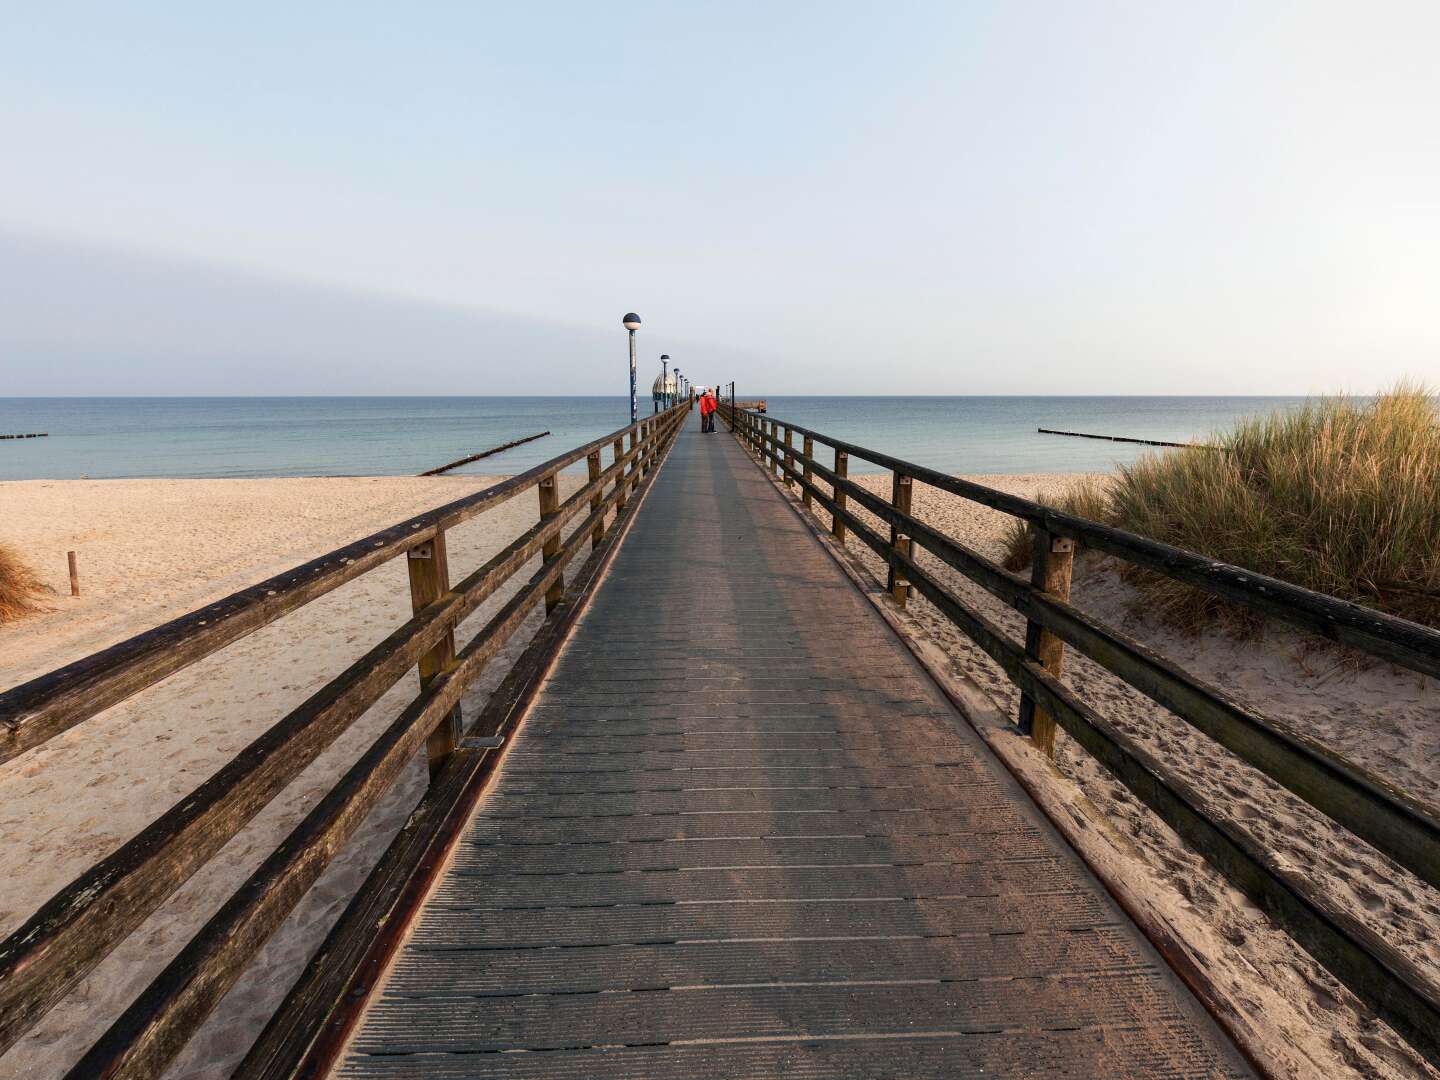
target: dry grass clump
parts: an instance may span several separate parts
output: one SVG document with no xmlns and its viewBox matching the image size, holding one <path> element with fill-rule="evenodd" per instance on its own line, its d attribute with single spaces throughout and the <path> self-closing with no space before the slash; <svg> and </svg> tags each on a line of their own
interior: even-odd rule
<svg viewBox="0 0 1440 1080">
<path fill-rule="evenodd" d="M 1060 494 L 1040 492 L 1035 500 L 1043 505 L 1093 521 L 1109 522 L 1112 509 L 1111 495 L 1108 482 L 1086 477 L 1078 480 Z M 1017 571 L 1030 566 L 1032 558 L 1033 532 L 1028 521 L 1014 517 L 1009 523 L 1004 540 L 1005 554 L 1003 561 L 1006 568 Z M 1084 550 L 1083 545 L 1077 545 L 1077 554 Z"/>
<path fill-rule="evenodd" d="M 1214 439 L 1223 451 L 1183 450 L 1147 456 L 1120 473 L 1098 503 L 1090 492 L 1056 500 L 1057 507 L 1223 561 L 1417 621 L 1440 626 L 1440 401 L 1422 385 L 1405 383 L 1369 402 L 1341 396 L 1313 401 L 1299 409 L 1250 419 Z M 1213 624 L 1217 618 L 1234 628 L 1255 628 L 1259 620 L 1194 589 L 1150 573 L 1127 568 L 1126 575 L 1143 587 L 1148 607 L 1173 624 L 1192 630 Z M 1028 542 L 1012 534 L 1009 546 L 1010 563 L 1028 564 Z"/>
<path fill-rule="evenodd" d="M 23 616 L 43 609 L 40 598 L 51 591 L 20 558 L 13 548 L 0 542 L 0 623 L 10 622 Z"/>
</svg>

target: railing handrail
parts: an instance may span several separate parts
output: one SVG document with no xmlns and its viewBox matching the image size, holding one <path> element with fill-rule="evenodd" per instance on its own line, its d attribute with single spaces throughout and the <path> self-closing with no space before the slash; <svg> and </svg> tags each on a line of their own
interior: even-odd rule
<svg viewBox="0 0 1440 1080">
<path fill-rule="evenodd" d="M 521 473 L 349 543 L 151 629 L 0 692 L 0 764 L 36 746 L 378 566 L 431 539 L 435 535 L 535 487 L 545 478 L 620 440 L 657 418 L 652 416 L 556 456 Z"/>
<path fill-rule="evenodd" d="M 1241 604 L 1308 631 L 1426 675 L 1440 678 L 1440 630 L 1122 530 L 1094 522 L 1020 497 L 790 423 L 775 416 L 742 410 L 748 415 L 788 429 L 863 460 L 905 474 L 928 485 L 1024 519 L 1056 535 L 1066 537 L 1197 588 L 1225 600 Z"/>
<path fill-rule="evenodd" d="M 1021 730 L 1026 731 L 1026 700 L 1031 701 L 1034 735 L 1043 748 L 1040 720 L 1056 721 L 1113 774 L 1430 1060 L 1440 1065 L 1440 983 L 1417 962 L 1378 935 L 1306 874 L 1235 823 L 1215 816 L 1205 796 L 1133 737 L 1098 714 L 1058 678 L 1065 644 L 1071 645 L 1428 883 L 1440 888 L 1440 810 L 1357 767 L 1318 743 L 1252 710 L 1068 603 L 1068 561 L 1057 593 L 1040 552 L 1062 553 L 1074 538 L 1093 544 L 1097 529 L 1149 546 L 1150 542 L 968 482 L 959 482 L 912 463 L 753 412 L 733 417 L 732 430 L 785 485 L 799 483 L 804 504 L 818 504 L 832 515 L 831 531 L 841 544 L 850 531 L 890 566 L 889 591 L 900 608 L 913 587 L 997 663 L 1022 693 Z M 909 508 L 911 478 L 988 504 L 1033 521 L 1039 539 L 1031 581 L 1013 574 L 914 517 Z M 1023 647 L 919 564 L 911 548 L 914 542 L 1028 618 Z M 890 503 L 847 477 L 849 455 L 889 467 L 894 473 Z M 891 527 L 888 540 L 848 508 L 850 498 Z M 812 457 L 816 439 L 835 450 L 835 470 Z M 1044 637 L 1048 633 L 1063 644 L 1047 655 Z M 798 454 L 791 439 L 798 430 L 806 444 Z M 1120 543 L 1105 549 L 1127 559 Z M 1068 529 L 1045 531 L 1058 518 Z M 1297 590 L 1321 601 L 1335 599 Z"/>
</svg>

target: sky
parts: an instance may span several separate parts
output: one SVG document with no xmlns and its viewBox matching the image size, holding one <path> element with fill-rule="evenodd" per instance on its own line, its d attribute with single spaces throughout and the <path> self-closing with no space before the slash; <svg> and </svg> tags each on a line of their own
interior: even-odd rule
<svg viewBox="0 0 1440 1080">
<path fill-rule="evenodd" d="M 1146 394 L 1367 392 L 1407 375 L 1440 383 L 1440 3 L 1223 2 L 555 3 L 0 3 L 0 394 L 625 393 L 623 313 L 639 311 L 642 387 L 667 351 L 702 383 L 735 379 L 742 393 Z"/>
</svg>

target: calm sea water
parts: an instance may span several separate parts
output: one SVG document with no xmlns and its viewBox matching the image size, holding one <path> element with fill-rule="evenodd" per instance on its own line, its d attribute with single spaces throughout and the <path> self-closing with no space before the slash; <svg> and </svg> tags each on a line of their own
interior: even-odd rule
<svg viewBox="0 0 1440 1080">
<path fill-rule="evenodd" d="M 458 473 L 513 474 L 626 424 L 628 398 L 306 397 L 300 398 L 0 398 L 0 433 L 47 431 L 49 438 L 0 441 L 0 479 L 155 477 L 242 477 L 387 474 L 414 474 L 504 442 L 547 429 L 551 436 L 459 469 Z M 1203 438 L 1241 416 L 1294 406 L 1304 399 L 1262 397 L 770 397 L 770 415 L 952 473 L 1080 472 L 1098 470 L 1139 457 L 1142 447 L 1037 434 L 1037 426 L 1180 442 Z"/>
</svg>

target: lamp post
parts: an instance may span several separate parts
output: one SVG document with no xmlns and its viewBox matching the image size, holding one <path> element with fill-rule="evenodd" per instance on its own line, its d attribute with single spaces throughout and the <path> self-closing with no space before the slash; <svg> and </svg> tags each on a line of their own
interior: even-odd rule
<svg viewBox="0 0 1440 1080">
<path fill-rule="evenodd" d="M 675 391 L 676 403 L 678 403 L 680 396 L 680 388 L 683 378 L 680 370 L 677 365 L 674 371 L 675 381 Z"/>
<path fill-rule="evenodd" d="M 673 403 L 670 389 L 668 371 L 670 358 L 668 354 L 662 354 L 662 396 L 665 401 L 665 406 L 668 411 Z"/>
<path fill-rule="evenodd" d="M 630 418 L 632 425 L 638 421 L 638 415 L 636 391 L 636 332 L 641 324 L 640 316 L 632 312 L 624 315 L 622 323 L 628 332 L 629 345 L 630 401 Z"/>
</svg>

